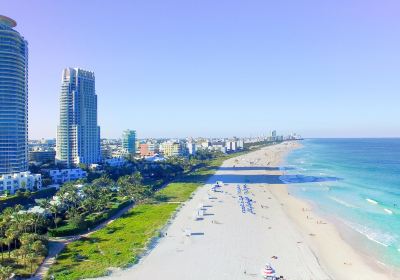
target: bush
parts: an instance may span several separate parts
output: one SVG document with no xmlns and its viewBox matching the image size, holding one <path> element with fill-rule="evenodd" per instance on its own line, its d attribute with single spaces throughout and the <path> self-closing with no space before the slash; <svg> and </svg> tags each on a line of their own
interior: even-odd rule
<svg viewBox="0 0 400 280">
<path fill-rule="evenodd" d="M 9 207 L 13 207 L 18 204 L 22 205 L 23 206 L 33 205 L 35 203 L 35 199 L 40 199 L 52 197 L 57 191 L 58 190 L 54 187 L 50 187 L 52 188 L 46 188 L 33 193 L 28 197 L 24 197 L 22 192 L 21 191 L 20 196 L 15 195 L 2 199 L 0 205 L 0 212 L 6 208 Z"/>
<path fill-rule="evenodd" d="M 77 224 L 76 221 L 69 221 L 64 225 L 57 228 L 51 229 L 50 228 L 48 232 L 49 236 L 54 237 L 67 236 L 79 234 L 85 232 L 88 228 L 92 228 L 105 221 L 110 218 L 123 208 L 129 205 L 132 202 L 128 200 L 117 204 L 114 204 L 108 211 L 100 213 L 92 214 L 88 215 L 85 219 Z"/>
</svg>

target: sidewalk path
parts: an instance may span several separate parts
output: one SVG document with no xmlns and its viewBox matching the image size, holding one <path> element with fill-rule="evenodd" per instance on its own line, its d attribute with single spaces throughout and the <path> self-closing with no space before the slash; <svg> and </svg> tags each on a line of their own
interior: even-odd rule
<svg viewBox="0 0 400 280">
<path fill-rule="evenodd" d="M 73 236 L 53 238 L 49 238 L 49 250 L 48 255 L 43 262 L 36 271 L 34 275 L 28 280 L 37 280 L 44 279 L 49 269 L 54 263 L 57 256 L 64 248 L 67 245 L 73 241 L 89 236 L 95 232 L 105 227 L 120 217 L 134 207 L 133 203 L 130 204 L 122 209 L 111 218 L 103 222 L 88 232 L 83 234 Z"/>
</svg>

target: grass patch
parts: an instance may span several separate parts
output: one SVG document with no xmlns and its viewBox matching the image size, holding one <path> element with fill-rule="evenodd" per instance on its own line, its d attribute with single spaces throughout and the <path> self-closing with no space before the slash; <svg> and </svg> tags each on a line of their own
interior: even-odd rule
<svg viewBox="0 0 400 280">
<path fill-rule="evenodd" d="M 155 194 L 155 199 L 158 201 L 169 202 L 183 202 L 189 199 L 192 194 L 201 184 L 202 183 L 170 183 L 165 188 L 158 191 L 156 195 Z"/>
<path fill-rule="evenodd" d="M 54 275 L 56 279 L 79 279 L 102 276 L 106 274 L 109 267 L 124 267 L 135 262 L 139 254 L 144 250 L 147 243 L 152 237 L 156 236 L 158 232 L 166 223 L 178 206 L 177 204 L 172 204 L 165 203 L 161 204 L 154 204 L 140 205 L 132 209 L 127 213 L 106 227 L 93 234 L 88 238 L 83 239 L 70 243 L 57 258 L 57 263 L 50 268 L 49 275 Z"/>
</svg>

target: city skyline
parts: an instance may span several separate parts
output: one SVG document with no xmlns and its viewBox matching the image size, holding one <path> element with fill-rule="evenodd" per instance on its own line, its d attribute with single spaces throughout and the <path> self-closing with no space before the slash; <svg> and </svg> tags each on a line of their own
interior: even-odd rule
<svg viewBox="0 0 400 280">
<path fill-rule="evenodd" d="M 74 5 L 68 7 L 48 1 L 40 1 L 48 4 L 44 10 L 36 4 L 19 1 L 4 1 L 2 13 L 18 21 L 17 29 L 30 43 L 30 139 L 51 138 L 56 137 L 59 73 L 64 67 L 75 66 L 93 70 L 97 76 L 97 89 L 99 96 L 99 123 L 102 127 L 102 138 L 117 138 L 126 127 L 134 127 L 140 137 L 231 136 L 245 136 L 263 134 L 270 129 L 277 128 L 285 134 L 295 131 L 306 137 L 400 137 L 400 129 L 396 123 L 399 86 L 396 73 L 400 58 L 397 53 L 400 44 L 393 35 L 399 26 L 396 13 L 399 4 L 389 1 L 383 6 L 370 2 L 321 3 L 312 0 L 308 5 L 295 2 L 290 5 L 260 1 L 247 5 L 233 1 L 226 3 L 185 3 L 180 1 L 141 3 L 122 1 L 117 5 L 104 2 L 96 2 L 96 13 L 91 13 L 92 3 L 80 3 L 80 9 L 74 11 L 75 21 L 68 21 Z M 24 9 L 17 8 L 23 3 Z"/>
</svg>

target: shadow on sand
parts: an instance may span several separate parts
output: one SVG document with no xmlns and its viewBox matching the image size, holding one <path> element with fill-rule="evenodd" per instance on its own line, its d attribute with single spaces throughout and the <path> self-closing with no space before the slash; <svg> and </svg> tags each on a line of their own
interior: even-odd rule
<svg viewBox="0 0 400 280">
<path fill-rule="evenodd" d="M 308 183 L 319 182 L 338 181 L 342 179 L 335 177 L 318 177 L 314 176 L 294 175 L 247 175 L 225 174 L 218 174 L 213 176 L 209 179 L 208 183 L 213 183 L 216 181 L 222 181 L 223 183 L 227 183 L 232 184 L 236 183 L 240 184 L 241 183 L 270 184 L 291 184 Z"/>
<path fill-rule="evenodd" d="M 243 167 L 237 166 L 239 167 L 220 167 L 219 170 L 224 171 L 250 171 L 252 170 L 257 171 L 261 170 L 270 171 L 289 170 L 294 170 L 294 168 L 292 167 L 272 167 L 256 166 L 252 167 L 252 166 L 247 167 Z"/>
</svg>

